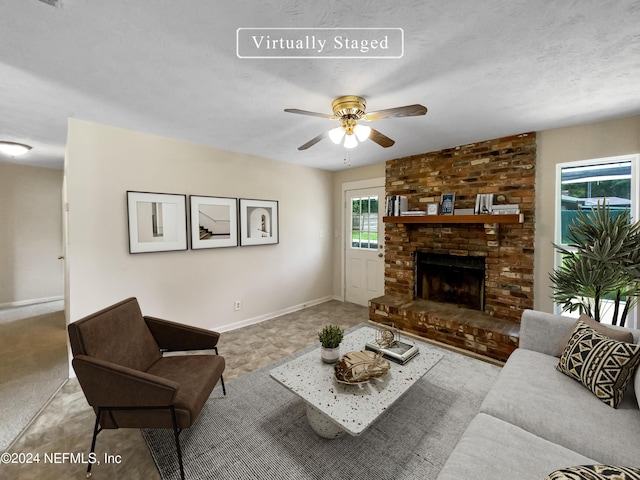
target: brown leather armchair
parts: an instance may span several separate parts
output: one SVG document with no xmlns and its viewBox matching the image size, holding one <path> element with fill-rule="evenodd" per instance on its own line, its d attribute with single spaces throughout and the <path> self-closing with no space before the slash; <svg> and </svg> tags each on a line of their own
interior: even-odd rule
<svg viewBox="0 0 640 480">
<path fill-rule="evenodd" d="M 73 356 L 72 365 L 88 402 L 97 414 L 90 453 L 95 451 L 96 438 L 102 429 L 127 428 L 171 428 L 174 432 L 178 459 L 182 480 L 184 473 L 179 437 L 180 430 L 192 426 L 219 379 L 225 397 L 226 391 L 222 376 L 225 366 L 224 358 L 218 355 L 217 345 L 220 333 L 142 315 L 136 298 L 130 298 L 70 324 L 68 330 Z M 172 351 L 205 350 L 212 349 L 216 354 L 163 356 L 163 352 Z M 92 463 L 88 463 L 87 476 L 91 476 Z"/>
</svg>

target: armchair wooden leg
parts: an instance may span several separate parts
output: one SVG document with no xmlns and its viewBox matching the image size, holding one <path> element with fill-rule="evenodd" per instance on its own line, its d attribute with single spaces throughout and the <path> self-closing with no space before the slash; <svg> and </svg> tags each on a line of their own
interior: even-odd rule
<svg viewBox="0 0 640 480">
<path fill-rule="evenodd" d="M 93 464 L 91 460 L 95 451 L 95 447 L 97 438 L 97 435 L 101 432 L 102 428 L 99 428 L 99 420 L 102 412 L 102 408 L 98 408 L 98 411 L 96 415 L 96 419 L 95 423 L 91 447 L 88 464 L 86 477 L 88 478 L 92 477 L 91 470 Z"/>
<path fill-rule="evenodd" d="M 178 430 L 177 425 L 177 421 L 176 417 L 175 408 L 171 405 L 171 410 L 173 426 L 176 445 L 178 460 L 180 470 L 181 478 L 182 480 L 186 480 L 185 479 L 183 464 L 179 439 L 180 430 Z"/>
</svg>

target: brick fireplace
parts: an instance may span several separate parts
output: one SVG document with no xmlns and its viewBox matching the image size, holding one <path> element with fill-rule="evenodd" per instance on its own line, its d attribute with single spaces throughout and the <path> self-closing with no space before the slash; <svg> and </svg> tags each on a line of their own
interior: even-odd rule
<svg viewBox="0 0 640 480">
<path fill-rule="evenodd" d="M 503 196 L 500 200 L 507 204 L 518 204 L 524 219 L 522 223 L 509 224 L 493 223 L 420 223 L 393 221 L 385 222 L 385 296 L 371 301 L 370 318 L 377 321 L 390 320 L 389 312 L 400 311 L 392 320 L 406 330 L 426 337 L 433 328 L 421 324 L 430 312 L 438 311 L 438 320 L 450 325 L 442 330 L 454 330 L 451 343 L 485 353 L 501 333 L 508 332 L 504 340 L 509 345 L 493 357 L 503 356 L 517 346 L 517 325 L 523 309 L 533 308 L 533 289 L 536 133 L 527 133 L 389 161 L 386 165 L 386 195 L 403 195 L 408 197 L 409 210 L 424 210 L 428 202 L 439 202 L 442 193 L 455 192 L 455 208 L 474 208 L 477 194 L 490 193 Z M 419 257 L 435 259 L 431 263 L 443 263 L 448 257 L 449 267 L 435 265 L 435 269 L 445 270 L 438 280 L 425 280 L 418 261 Z M 472 339 L 464 328 L 450 323 L 453 318 L 475 317 L 484 326 L 470 328 Z M 414 315 L 407 312 L 418 304 L 428 311 Z M 445 290 L 428 299 L 424 294 L 425 287 L 431 293 L 441 287 Z M 445 285 L 456 281 L 455 268 L 459 285 Z M 473 295 L 478 294 L 474 301 L 467 300 Z M 454 215 L 446 221 L 456 221 Z M 478 339 L 486 344 L 479 347 Z M 467 309 L 476 313 L 466 315 Z"/>
<path fill-rule="evenodd" d="M 416 298 L 451 304 L 484 312 L 485 268 L 485 256 L 459 256 L 444 254 L 437 254 L 418 251 L 416 255 Z"/>
</svg>

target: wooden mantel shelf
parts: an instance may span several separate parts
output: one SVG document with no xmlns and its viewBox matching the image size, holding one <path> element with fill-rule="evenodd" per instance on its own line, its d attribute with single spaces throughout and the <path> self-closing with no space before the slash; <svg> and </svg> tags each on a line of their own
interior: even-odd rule
<svg viewBox="0 0 640 480">
<path fill-rule="evenodd" d="M 516 224 L 524 222 L 524 214 L 510 214 L 494 215 L 490 214 L 470 215 L 428 215 L 424 216 L 420 215 L 412 216 L 387 216 L 383 217 L 383 223 L 389 223 L 412 224 L 427 224 L 431 223 L 442 224 Z"/>
</svg>

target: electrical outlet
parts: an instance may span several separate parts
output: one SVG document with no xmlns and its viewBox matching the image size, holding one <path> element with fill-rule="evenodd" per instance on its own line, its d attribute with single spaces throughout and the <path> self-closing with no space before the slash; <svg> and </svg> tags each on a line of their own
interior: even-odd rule
<svg viewBox="0 0 640 480">
<path fill-rule="evenodd" d="M 239 311 L 241 308 L 241 300 L 240 302 L 239 300 L 234 302 L 234 309 L 235 311 Z"/>
</svg>

